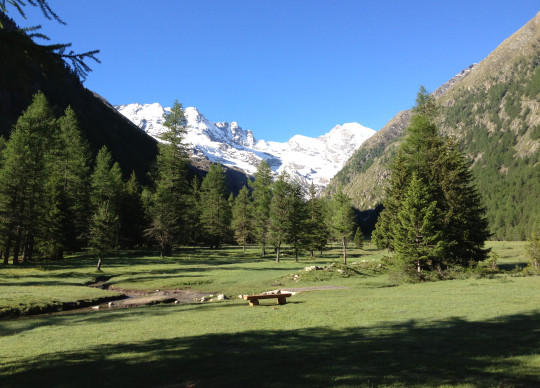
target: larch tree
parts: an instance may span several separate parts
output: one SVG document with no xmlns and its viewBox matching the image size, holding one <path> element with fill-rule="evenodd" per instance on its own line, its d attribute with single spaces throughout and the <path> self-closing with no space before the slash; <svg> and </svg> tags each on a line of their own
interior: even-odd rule
<svg viewBox="0 0 540 388">
<path fill-rule="evenodd" d="M 269 164 L 264 160 L 262 160 L 259 165 L 255 174 L 253 182 L 251 182 L 253 203 L 252 202 L 253 230 L 255 239 L 261 246 L 261 256 L 266 256 L 266 246 L 268 242 L 269 234 L 270 205 L 272 198 L 272 171 Z"/>
<path fill-rule="evenodd" d="M 31 260 L 35 246 L 35 238 L 39 226 L 38 221 L 41 215 L 45 187 L 46 155 L 49 150 L 51 140 L 54 136 L 56 122 L 50 106 L 43 93 L 39 92 L 34 96 L 32 103 L 18 119 L 3 153 L 2 165 L 0 171 L 0 228 L 3 238 L 2 247 L 5 264 L 13 247 L 13 263 L 18 265 L 20 253 L 27 260 Z"/>
<path fill-rule="evenodd" d="M 167 128 L 160 136 L 159 153 L 157 159 L 157 176 L 155 182 L 155 189 L 150 212 L 152 220 L 150 227 L 146 230 L 146 234 L 159 242 L 161 249 L 161 257 L 172 255 L 173 244 L 186 237 L 183 233 L 186 222 L 187 197 L 189 193 L 187 178 L 187 168 L 188 160 L 186 147 L 183 140 L 187 130 L 187 122 L 182 105 L 176 100 L 170 112 L 165 113 L 163 125 Z"/>
<path fill-rule="evenodd" d="M 203 230 L 204 238 L 209 244 L 211 248 L 219 248 L 228 233 L 230 218 L 230 211 L 229 204 L 226 197 L 227 192 L 225 172 L 221 164 L 211 164 L 209 171 L 201 183 L 201 223 Z"/>
<path fill-rule="evenodd" d="M 242 247 L 244 252 L 246 247 L 247 242 L 251 235 L 252 231 L 252 223 L 253 221 L 251 213 L 251 198 L 249 190 L 247 186 L 243 186 L 234 201 L 232 209 L 232 227 L 235 239 Z"/>
<path fill-rule="evenodd" d="M 72 108 L 68 107 L 63 115 L 57 122 L 58 127 L 56 136 L 47 159 L 46 197 L 44 201 L 46 212 L 42 224 L 42 233 L 40 239 L 40 248 L 46 257 L 61 259 L 65 250 L 74 251 L 81 248 L 85 240 L 85 236 L 88 230 L 87 226 L 90 215 L 90 209 L 89 196 L 90 192 L 89 173 L 89 153 L 88 146 L 81 133 L 76 115 Z"/>
<path fill-rule="evenodd" d="M 91 200 L 94 211 L 91 221 L 90 232 L 90 239 L 89 244 L 92 250 L 98 257 L 97 269 L 100 270 L 103 258 L 119 248 L 119 237 L 121 225 L 119 216 L 121 205 L 121 201 L 124 196 L 124 184 L 120 167 L 116 161 L 113 165 L 112 157 L 105 146 L 97 154 L 95 167 L 91 178 L 92 188 Z"/>
<path fill-rule="evenodd" d="M 341 187 L 339 187 L 336 193 L 332 198 L 331 203 L 331 209 L 332 213 L 330 219 L 330 225 L 334 238 L 341 242 L 343 253 L 343 263 L 347 265 L 347 243 L 351 238 L 353 234 L 355 225 L 355 216 L 351 198 L 342 191 Z"/>
<path fill-rule="evenodd" d="M 315 187 L 312 182 L 309 189 L 309 199 L 306 205 L 307 209 L 307 218 L 305 228 L 305 243 L 310 252 L 312 258 L 314 255 L 314 251 L 317 250 L 321 252 L 327 244 L 330 234 L 330 232 L 326 220 L 327 219 L 326 204 L 323 200 L 317 197 Z"/>
<path fill-rule="evenodd" d="M 142 189 L 139 184 L 136 175 L 133 170 L 129 179 L 126 183 L 119 214 L 121 226 L 120 237 L 120 246 L 130 248 L 141 246 L 144 240 L 144 231 L 147 226 L 147 221 L 145 214 L 144 205 L 142 197 Z"/>
<path fill-rule="evenodd" d="M 276 253 L 276 262 L 279 263 L 280 261 L 281 246 L 287 239 L 290 227 L 290 202 L 289 198 L 290 194 L 291 186 L 288 182 L 288 175 L 284 170 L 272 186 L 272 196 L 270 205 L 269 220 L 269 230 L 268 228 L 269 242 L 274 246 Z"/>
<path fill-rule="evenodd" d="M 301 248 L 305 245 L 306 237 L 306 229 L 308 217 L 306 206 L 303 197 L 302 187 L 297 182 L 291 182 L 290 186 L 287 204 L 289 211 L 287 228 L 286 243 L 290 244 L 293 250 L 296 262 L 298 262 L 298 255 Z"/>
</svg>

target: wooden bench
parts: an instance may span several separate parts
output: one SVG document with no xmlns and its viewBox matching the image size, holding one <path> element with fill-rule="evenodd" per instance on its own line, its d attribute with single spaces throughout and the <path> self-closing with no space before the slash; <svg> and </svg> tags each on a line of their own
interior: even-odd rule
<svg viewBox="0 0 540 388">
<path fill-rule="evenodd" d="M 290 293 L 277 293 L 275 294 L 269 294 L 247 295 L 243 295 L 243 299 L 249 301 L 249 306 L 254 306 L 259 305 L 259 299 L 266 299 L 277 298 L 277 304 L 281 305 L 286 304 L 286 298 L 292 296 L 292 294 Z"/>
</svg>

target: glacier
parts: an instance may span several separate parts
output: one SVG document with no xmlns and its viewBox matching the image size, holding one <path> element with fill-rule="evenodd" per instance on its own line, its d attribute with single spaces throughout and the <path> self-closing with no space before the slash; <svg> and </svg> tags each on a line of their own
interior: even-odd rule
<svg viewBox="0 0 540 388">
<path fill-rule="evenodd" d="M 195 159 L 205 159 L 243 172 L 251 176 L 255 173 L 262 158 L 267 161 L 276 175 L 286 170 L 293 180 L 301 184 L 307 190 L 312 181 L 319 193 L 329 182 L 362 143 L 374 134 L 374 130 L 355 123 L 338 124 L 327 133 L 315 138 L 299 135 L 293 136 L 285 143 L 255 139 L 252 130 L 245 130 L 235 122 L 211 122 L 193 106 L 184 108 L 187 123 L 187 133 L 184 140 L 190 150 L 190 158 Z M 171 109 L 162 107 L 159 103 L 147 104 L 133 103 L 125 105 L 116 105 L 115 109 L 149 135 L 159 140 L 159 135 L 166 129 L 163 125 L 163 115 Z"/>
</svg>

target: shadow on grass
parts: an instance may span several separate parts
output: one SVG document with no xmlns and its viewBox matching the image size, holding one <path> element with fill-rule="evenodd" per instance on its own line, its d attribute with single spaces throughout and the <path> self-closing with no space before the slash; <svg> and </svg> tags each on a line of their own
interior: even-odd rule
<svg viewBox="0 0 540 388">
<path fill-rule="evenodd" d="M 50 354 L 24 360 L 20 364 L 4 363 L 1 367 L 0 385 L 4 387 L 32 386 L 39 383 L 49 386 L 106 386 L 287 387 L 370 386 L 384 385 L 427 386 L 466 384 L 473 386 L 501 386 L 532 387 L 540 385 L 537 362 L 540 343 L 539 328 L 540 312 L 509 316 L 482 322 L 469 322 L 458 318 L 435 322 L 412 321 L 400 324 L 338 330 L 322 327 L 296 330 L 246 331 L 235 334 L 215 334 L 117 344 L 104 344 L 81 351 Z"/>
</svg>

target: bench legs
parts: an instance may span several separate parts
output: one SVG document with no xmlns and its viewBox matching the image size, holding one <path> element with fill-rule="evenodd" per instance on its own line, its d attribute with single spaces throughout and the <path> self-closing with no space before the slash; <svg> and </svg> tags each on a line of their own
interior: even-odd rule
<svg viewBox="0 0 540 388">
<path fill-rule="evenodd" d="M 257 299 L 253 299 L 249 300 L 249 305 L 251 306 L 255 306 L 259 305 L 259 300 Z"/>
<path fill-rule="evenodd" d="M 279 297 L 277 300 L 277 304 L 282 305 L 286 304 L 286 297 Z"/>
</svg>

